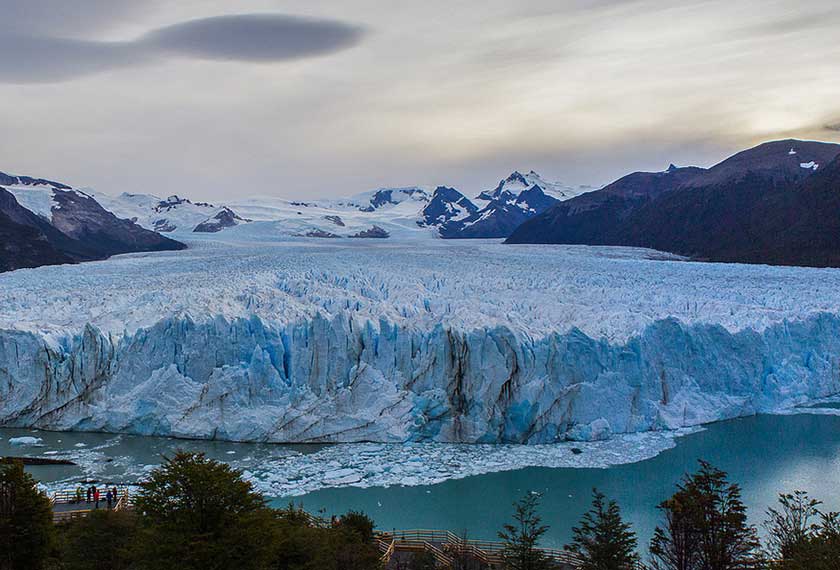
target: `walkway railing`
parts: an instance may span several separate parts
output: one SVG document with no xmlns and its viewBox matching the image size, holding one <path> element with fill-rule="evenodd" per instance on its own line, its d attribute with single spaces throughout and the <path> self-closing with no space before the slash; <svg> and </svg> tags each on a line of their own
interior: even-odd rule
<svg viewBox="0 0 840 570">
<path fill-rule="evenodd" d="M 453 566 L 455 557 L 466 555 L 490 566 L 501 565 L 503 561 L 502 554 L 506 544 L 500 542 L 465 539 L 450 531 L 415 529 L 379 533 L 375 536 L 382 554 L 382 564 L 387 564 L 395 551 L 429 551 L 441 567 L 448 568 Z M 549 560 L 561 565 L 576 567 L 581 565 L 580 560 L 572 553 L 560 549 L 542 548 L 541 550 Z"/>
<path fill-rule="evenodd" d="M 57 491 L 50 497 L 53 510 L 53 519 L 54 523 L 68 522 L 78 518 L 88 516 L 97 507 L 93 501 L 88 502 L 86 489 L 67 489 Z M 131 497 L 128 486 L 117 486 L 117 498 L 112 502 L 111 509 L 116 511 L 131 508 Z M 101 492 L 100 497 L 100 508 L 108 508 L 107 501 Z M 110 485 L 108 489 L 114 489 Z"/>
<path fill-rule="evenodd" d="M 385 567 L 397 551 L 420 552 L 425 550 L 434 556 L 439 568 L 449 569 L 454 567 L 456 558 L 465 555 L 491 568 L 501 567 L 503 560 L 502 556 L 505 544 L 501 542 L 466 539 L 450 531 L 414 529 L 415 530 L 396 530 L 389 532 L 379 532 L 374 536 L 381 554 L 381 562 Z M 540 548 L 546 557 L 559 567 L 578 568 L 582 567 L 582 561 L 573 553 L 562 549 Z M 765 561 L 756 561 L 738 568 L 741 570 L 757 570 L 766 568 Z M 638 569 L 646 568 L 640 563 Z"/>
</svg>

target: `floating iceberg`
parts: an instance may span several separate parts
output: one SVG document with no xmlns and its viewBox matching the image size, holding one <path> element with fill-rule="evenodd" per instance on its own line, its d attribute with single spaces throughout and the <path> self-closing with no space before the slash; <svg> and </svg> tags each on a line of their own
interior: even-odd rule
<svg viewBox="0 0 840 570">
<path fill-rule="evenodd" d="M 21 437 L 13 437 L 8 440 L 9 444 L 15 446 L 38 446 L 42 445 L 42 439 L 37 437 L 27 436 Z"/>
</svg>

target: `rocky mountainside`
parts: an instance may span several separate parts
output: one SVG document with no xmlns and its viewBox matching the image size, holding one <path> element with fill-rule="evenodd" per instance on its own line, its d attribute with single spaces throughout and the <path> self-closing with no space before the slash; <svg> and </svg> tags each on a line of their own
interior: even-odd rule
<svg viewBox="0 0 840 570">
<path fill-rule="evenodd" d="M 433 199 L 424 210 L 420 225 L 436 225 L 442 238 L 501 238 L 509 236 L 519 225 L 560 202 L 587 191 L 588 187 L 571 188 L 557 183 L 548 183 L 532 170 L 526 176 L 516 171 L 503 180 L 492 190 L 483 191 L 471 201 L 455 189 L 439 187 Z"/>
<path fill-rule="evenodd" d="M 0 174 L 0 233 L 2 240 L 0 247 L 0 270 L 5 271 L 27 267 L 103 259 L 115 254 L 136 252 L 184 249 L 184 245 L 141 227 L 129 220 L 120 219 L 102 207 L 92 196 L 63 184 L 41 179 Z"/>
<path fill-rule="evenodd" d="M 508 239 L 507 243 L 547 243 L 636 246 L 657 249 L 701 260 L 792 265 L 833 266 L 840 264 L 840 232 L 836 220 L 840 219 L 840 186 L 838 180 L 840 145 L 807 141 L 785 140 L 766 143 L 739 153 L 709 169 L 672 167 L 660 173 L 633 173 L 599 190 L 556 205 L 521 225 Z"/>
</svg>

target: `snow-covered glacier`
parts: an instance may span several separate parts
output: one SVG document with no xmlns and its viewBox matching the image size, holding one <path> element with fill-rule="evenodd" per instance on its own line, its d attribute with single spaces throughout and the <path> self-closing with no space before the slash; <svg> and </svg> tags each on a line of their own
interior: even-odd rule
<svg viewBox="0 0 840 570">
<path fill-rule="evenodd" d="M 840 393 L 840 270 L 691 263 L 651 251 L 620 248 L 503 245 L 495 242 L 376 242 L 293 240 L 262 234 L 253 225 L 234 228 L 220 236 L 191 238 L 189 251 L 120 256 L 104 262 L 16 271 L 0 276 L 0 425 L 252 441 L 307 442 L 413 441 L 538 443 L 608 438 L 611 434 L 678 428 L 764 411 L 775 411 Z"/>
</svg>

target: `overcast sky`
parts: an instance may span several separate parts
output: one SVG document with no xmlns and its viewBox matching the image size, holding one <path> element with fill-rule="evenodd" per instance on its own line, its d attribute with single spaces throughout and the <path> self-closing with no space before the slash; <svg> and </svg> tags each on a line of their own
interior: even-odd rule
<svg viewBox="0 0 840 570">
<path fill-rule="evenodd" d="M 385 185 L 448 184 L 472 194 L 491 186 L 513 169 L 535 169 L 547 178 L 574 184 L 604 184 L 631 170 L 664 170 L 669 163 L 706 165 L 762 140 L 793 137 L 840 141 L 840 8 L 834 0 L 688 0 L 683 2 L 619 0 L 421 0 L 227 0 L 0 0 L 0 171 L 53 178 L 111 193 L 142 192 L 216 200 L 261 193 L 300 198 L 346 195 Z"/>
</svg>

